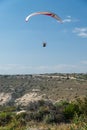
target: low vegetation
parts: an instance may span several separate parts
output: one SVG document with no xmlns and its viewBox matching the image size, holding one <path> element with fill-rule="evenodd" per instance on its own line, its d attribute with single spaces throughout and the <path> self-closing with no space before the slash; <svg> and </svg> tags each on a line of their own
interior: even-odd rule
<svg viewBox="0 0 87 130">
<path fill-rule="evenodd" d="M 50 106 L 46 106 L 44 105 L 44 101 L 41 101 L 40 100 L 41 104 L 37 110 L 21 111 L 23 112 L 17 113 L 17 110 L 19 110 L 15 107 L 0 107 L 0 130 L 33 130 L 31 129 L 40 130 L 87 130 L 87 97 L 83 97 L 85 98 L 78 98 L 72 102 L 64 101 L 57 102 Z M 35 129 L 36 128 L 38 129 Z"/>
<path fill-rule="evenodd" d="M 87 80 L 87 74 L 75 74 L 77 73 L 69 74 L 60 74 L 54 73 L 56 74 L 33 75 L 0 75 L 0 130 L 87 130 Z M 52 104 L 46 104 L 43 99 L 38 102 L 38 108 L 37 105 L 30 108 L 32 109 L 25 109 L 25 107 L 21 107 L 21 104 L 18 105 L 20 106 L 16 106 L 15 101 L 18 99 L 23 97 L 24 95 L 32 93 L 32 92 L 37 93 L 37 96 L 43 95 L 48 97 L 46 98 L 52 100 Z"/>
<path fill-rule="evenodd" d="M 46 94 L 50 99 L 55 100 L 63 99 L 63 100 L 67 99 L 68 100 L 72 100 L 73 98 L 77 98 L 78 96 L 82 96 L 87 94 L 87 74 L 82 74 L 84 73 L 79 74 L 77 73 L 67 74 L 56 73 L 52 74 L 28 75 L 0 75 L 0 94 L 5 93 L 3 94 L 8 94 L 10 93 L 12 97 L 12 101 L 9 104 L 13 105 L 15 99 L 19 98 L 27 93 L 32 92 L 32 90 L 39 90 L 38 93 L 42 94 Z"/>
</svg>

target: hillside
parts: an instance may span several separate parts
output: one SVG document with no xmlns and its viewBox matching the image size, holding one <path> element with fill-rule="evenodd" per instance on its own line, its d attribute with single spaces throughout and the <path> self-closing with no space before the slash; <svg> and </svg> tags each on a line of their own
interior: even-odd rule
<svg viewBox="0 0 87 130">
<path fill-rule="evenodd" d="M 87 75 L 85 74 L 60 74 L 54 73 L 56 74 L 49 74 L 31 75 L 0 75 L 0 105 L 5 104 L 5 105 L 9 104 L 12 105 L 20 99 L 24 97 L 23 103 L 26 98 L 31 98 L 24 95 L 32 95 L 34 100 L 36 97 L 40 98 L 45 97 L 47 99 L 51 99 L 53 101 L 57 101 L 62 99 L 65 100 L 69 100 L 69 101 L 74 99 L 78 97 L 79 96 L 85 96 L 87 93 Z"/>
</svg>

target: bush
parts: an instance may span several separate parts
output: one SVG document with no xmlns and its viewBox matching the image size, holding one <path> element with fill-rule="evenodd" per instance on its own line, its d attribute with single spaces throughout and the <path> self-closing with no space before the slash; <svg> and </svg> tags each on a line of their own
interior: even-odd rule
<svg viewBox="0 0 87 130">
<path fill-rule="evenodd" d="M 11 121 L 12 117 L 12 113 L 6 112 L 1 112 L 0 115 L 0 125 L 3 126 L 7 124 Z"/>
<path fill-rule="evenodd" d="M 50 114 L 49 114 L 45 116 L 44 121 L 44 122 L 48 124 L 53 123 L 55 122 L 55 118 L 54 115 Z"/>
<path fill-rule="evenodd" d="M 87 96 L 82 99 L 78 98 L 77 100 L 77 104 L 79 108 L 80 114 L 85 114 L 87 117 Z"/>
<path fill-rule="evenodd" d="M 75 113 L 79 113 L 79 109 L 78 105 L 74 104 L 75 103 L 71 103 L 67 105 L 64 110 L 64 116 L 66 120 L 66 121 L 70 121 L 72 118 L 73 120 L 73 118 L 75 114 Z"/>
<path fill-rule="evenodd" d="M 36 111 L 32 112 L 28 112 L 28 116 L 27 114 L 28 120 L 42 121 L 44 116 L 50 113 L 49 107 L 47 106 L 48 107 L 44 106 L 40 106 L 42 107 L 38 107 L 40 108 Z"/>
<path fill-rule="evenodd" d="M 17 108 L 14 106 L 0 106 L 0 112 L 11 112 L 16 111 Z"/>
<path fill-rule="evenodd" d="M 87 117 L 86 116 L 82 114 L 83 115 L 78 116 L 78 114 L 75 114 L 72 122 L 75 124 L 78 124 L 82 122 L 87 123 Z"/>
<path fill-rule="evenodd" d="M 27 113 L 25 112 L 23 112 L 18 114 L 17 113 L 16 118 L 17 120 L 26 119 Z"/>
<path fill-rule="evenodd" d="M 80 115 L 79 117 L 76 113 L 72 122 L 71 129 L 72 130 L 87 130 L 87 117 L 86 119 L 85 115 Z"/>
</svg>

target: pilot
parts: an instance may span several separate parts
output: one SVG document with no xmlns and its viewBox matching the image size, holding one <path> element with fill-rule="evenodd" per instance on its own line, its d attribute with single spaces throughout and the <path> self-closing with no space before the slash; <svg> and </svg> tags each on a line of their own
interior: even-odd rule
<svg viewBox="0 0 87 130">
<path fill-rule="evenodd" d="M 46 47 L 46 43 L 43 43 L 43 47 Z"/>
</svg>

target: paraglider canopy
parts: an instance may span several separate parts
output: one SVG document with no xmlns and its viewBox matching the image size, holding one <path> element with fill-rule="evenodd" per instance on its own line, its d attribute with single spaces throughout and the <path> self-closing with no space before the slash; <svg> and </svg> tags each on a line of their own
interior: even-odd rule
<svg viewBox="0 0 87 130">
<path fill-rule="evenodd" d="M 62 23 L 62 19 L 56 14 L 52 12 L 34 12 L 36 13 L 32 13 L 27 16 L 25 20 L 27 23 L 28 21 L 32 16 L 39 15 L 45 15 L 50 16 L 57 20 L 58 22 Z"/>
</svg>

